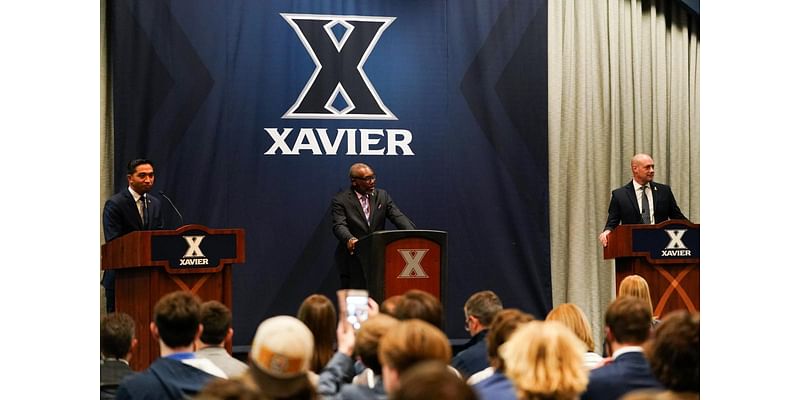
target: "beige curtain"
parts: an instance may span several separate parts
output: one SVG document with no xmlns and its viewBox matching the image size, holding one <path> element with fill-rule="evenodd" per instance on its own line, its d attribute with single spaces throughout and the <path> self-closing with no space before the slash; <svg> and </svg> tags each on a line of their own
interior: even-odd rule
<svg viewBox="0 0 800 400">
<path fill-rule="evenodd" d="M 114 145 L 113 141 L 112 90 L 111 80 L 112 74 L 108 63 L 109 57 L 106 30 L 106 0 L 100 0 L 100 50 L 101 54 L 100 61 L 100 165 L 100 206 L 98 210 L 102 210 L 103 204 L 113 193 L 113 149 Z M 105 299 L 102 284 L 100 288 L 101 304 L 101 314 L 105 312 Z M 99 233 L 100 237 L 100 243 L 104 243 L 104 238 L 102 226 L 102 219 L 100 219 Z"/>
<path fill-rule="evenodd" d="M 656 167 L 656 181 L 671 185 L 679 205 L 686 216 L 696 223 L 700 221 L 699 194 L 699 20 L 672 1 L 602 0 L 550 0 L 548 10 L 548 106 L 551 255 L 553 305 L 569 302 L 579 305 L 591 320 L 598 352 L 602 350 L 602 322 L 606 306 L 614 297 L 614 261 L 604 261 L 597 237 L 605 223 L 611 190 L 631 180 L 630 157 L 639 152 L 652 154 Z"/>
</svg>

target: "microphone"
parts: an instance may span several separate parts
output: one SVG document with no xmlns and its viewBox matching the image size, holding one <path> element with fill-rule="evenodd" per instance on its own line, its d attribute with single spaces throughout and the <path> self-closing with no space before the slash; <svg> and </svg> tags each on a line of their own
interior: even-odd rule
<svg viewBox="0 0 800 400">
<path fill-rule="evenodd" d="M 159 191 L 159 194 L 166 199 L 173 209 L 176 212 L 180 219 L 180 225 L 183 226 L 184 224 L 182 215 L 177 208 L 170 198 L 166 195 L 164 191 Z"/>
<path fill-rule="evenodd" d="M 149 221 L 148 204 L 149 200 L 146 192 L 142 194 L 143 212 L 143 225 L 145 229 L 149 229 Z"/>
</svg>

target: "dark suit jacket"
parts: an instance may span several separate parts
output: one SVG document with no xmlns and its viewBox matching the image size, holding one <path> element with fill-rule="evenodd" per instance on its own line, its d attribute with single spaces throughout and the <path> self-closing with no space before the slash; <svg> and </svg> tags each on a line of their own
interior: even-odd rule
<svg viewBox="0 0 800 400">
<path fill-rule="evenodd" d="M 171 399 L 177 400 L 196 395 L 211 380 L 216 378 L 201 370 L 186 364 L 180 361 L 162 357 L 156 360 L 143 372 L 126 377 L 119 386 L 116 398 L 120 400 Z"/>
<path fill-rule="evenodd" d="M 626 186 L 613 190 L 609 207 L 607 223 L 604 230 L 613 230 L 618 224 L 642 224 L 643 222 L 634 187 L 632 180 Z M 655 223 L 659 223 L 669 219 L 686 219 L 677 204 L 670 187 L 667 185 L 654 182 L 650 182 L 652 195 L 654 203 L 654 219 Z"/>
<path fill-rule="evenodd" d="M 398 229 L 415 229 L 413 222 L 407 217 L 402 212 L 393 202 L 388 193 L 384 190 L 376 188 L 370 199 L 370 206 L 371 212 L 369 225 L 367 221 L 357 196 L 351 187 L 334 196 L 332 203 L 333 232 L 339 242 L 335 255 L 336 263 L 343 280 L 343 287 L 346 283 L 345 276 L 360 280 L 364 278 L 355 275 L 360 273 L 363 277 L 363 272 L 357 258 L 347 252 L 347 243 L 350 238 L 361 238 L 373 232 L 385 230 L 386 220 L 390 220 Z"/>
<path fill-rule="evenodd" d="M 489 367 L 489 363 L 487 351 L 486 335 L 488 334 L 488 329 L 484 329 L 471 338 L 467 344 L 466 348 L 455 355 L 451 361 L 451 365 L 460 371 L 465 380 L 475 373 L 485 369 Z"/>
<path fill-rule="evenodd" d="M 659 381 L 655 378 L 651 371 L 650 367 L 642 352 L 632 352 L 619 355 L 611 364 L 592 370 L 589 375 L 589 382 L 586 392 L 581 396 L 581 400 L 615 400 L 627 393 L 637 389 L 654 388 L 659 389 L 663 388 Z"/>
<path fill-rule="evenodd" d="M 134 372 L 127 363 L 114 359 L 109 359 L 105 360 L 101 360 L 100 369 L 100 399 L 114 399 L 116 394 L 117 388 L 122 380 L 127 376 L 133 374 Z"/>
</svg>

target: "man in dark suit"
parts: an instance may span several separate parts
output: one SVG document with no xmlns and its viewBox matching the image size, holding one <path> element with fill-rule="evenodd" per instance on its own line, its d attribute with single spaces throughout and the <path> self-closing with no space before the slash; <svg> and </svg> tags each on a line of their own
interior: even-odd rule
<svg viewBox="0 0 800 400">
<path fill-rule="evenodd" d="M 110 313 L 101 318 L 100 329 L 100 345 L 102 358 L 100 364 L 100 399 L 114 399 L 119 385 L 123 378 L 134 373 L 129 365 L 133 349 L 137 343 L 135 336 L 135 322 L 128 314 L 120 313 Z"/>
<path fill-rule="evenodd" d="M 366 280 L 364 272 L 358 259 L 354 254 L 355 245 L 361 237 L 373 232 L 385 230 L 385 222 L 387 218 L 399 229 L 415 229 L 414 223 L 402 213 L 385 190 L 375 188 L 376 176 L 368 165 L 361 163 L 355 163 L 350 168 L 349 175 L 352 187 L 337 194 L 332 201 L 333 233 L 339 241 L 335 255 L 336 264 L 339 270 L 342 288 L 366 288 Z"/>
<path fill-rule="evenodd" d="M 609 207 L 607 222 L 604 230 L 598 238 L 604 248 L 608 243 L 608 235 L 618 224 L 650 224 L 659 223 L 669 219 L 686 219 L 677 204 L 670 187 L 664 184 L 653 182 L 654 172 L 654 161 L 648 154 L 637 154 L 631 160 L 632 180 L 626 185 L 613 191 Z"/>
<path fill-rule="evenodd" d="M 465 322 L 465 329 L 470 333 L 471 337 L 462 350 L 453 357 L 451 365 L 461 372 L 462 376 L 465 380 L 474 374 L 489 367 L 489 360 L 487 350 L 487 342 L 486 338 L 493 319 L 503 308 L 501 300 L 493 291 L 487 290 L 474 293 L 464 304 Z"/>
<path fill-rule="evenodd" d="M 154 230 L 163 229 L 164 223 L 161 213 L 161 201 L 149 194 L 153 187 L 155 179 L 153 162 L 146 159 L 135 159 L 128 163 L 127 170 L 127 176 L 128 184 L 127 188 L 112 196 L 105 204 L 103 212 L 103 225 L 105 240 L 107 242 L 131 232 L 141 230 Z M 115 277 L 114 270 L 105 271 L 103 280 L 106 296 L 106 306 L 107 312 L 113 312 L 115 308 Z"/>
<path fill-rule="evenodd" d="M 591 370 L 587 389 L 580 400 L 615 400 L 620 398 L 628 392 L 638 389 L 662 389 L 663 387 L 653 374 L 650 366 L 643 353 L 642 345 L 650 335 L 652 315 L 650 308 L 644 300 L 631 296 L 622 296 L 611 303 L 607 309 L 605 319 L 605 335 L 612 352 L 612 361 L 604 366 Z"/>
</svg>

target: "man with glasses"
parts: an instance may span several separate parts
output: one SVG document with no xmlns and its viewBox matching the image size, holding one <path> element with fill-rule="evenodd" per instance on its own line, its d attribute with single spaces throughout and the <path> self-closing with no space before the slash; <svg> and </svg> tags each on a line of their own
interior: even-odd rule
<svg viewBox="0 0 800 400">
<path fill-rule="evenodd" d="M 349 172 L 351 187 L 337 194 L 332 201 L 333 232 L 339 242 L 335 255 L 336 264 L 339 271 L 342 288 L 366 288 L 366 280 L 364 271 L 358 259 L 354 254 L 355 246 L 360 238 L 376 231 L 385 230 L 386 219 L 390 220 L 400 230 L 415 229 L 415 225 L 394 203 L 386 191 L 375 187 L 376 177 L 373 171 L 367 164 L 357 163 L 351 166 Z"/>
</svg>

